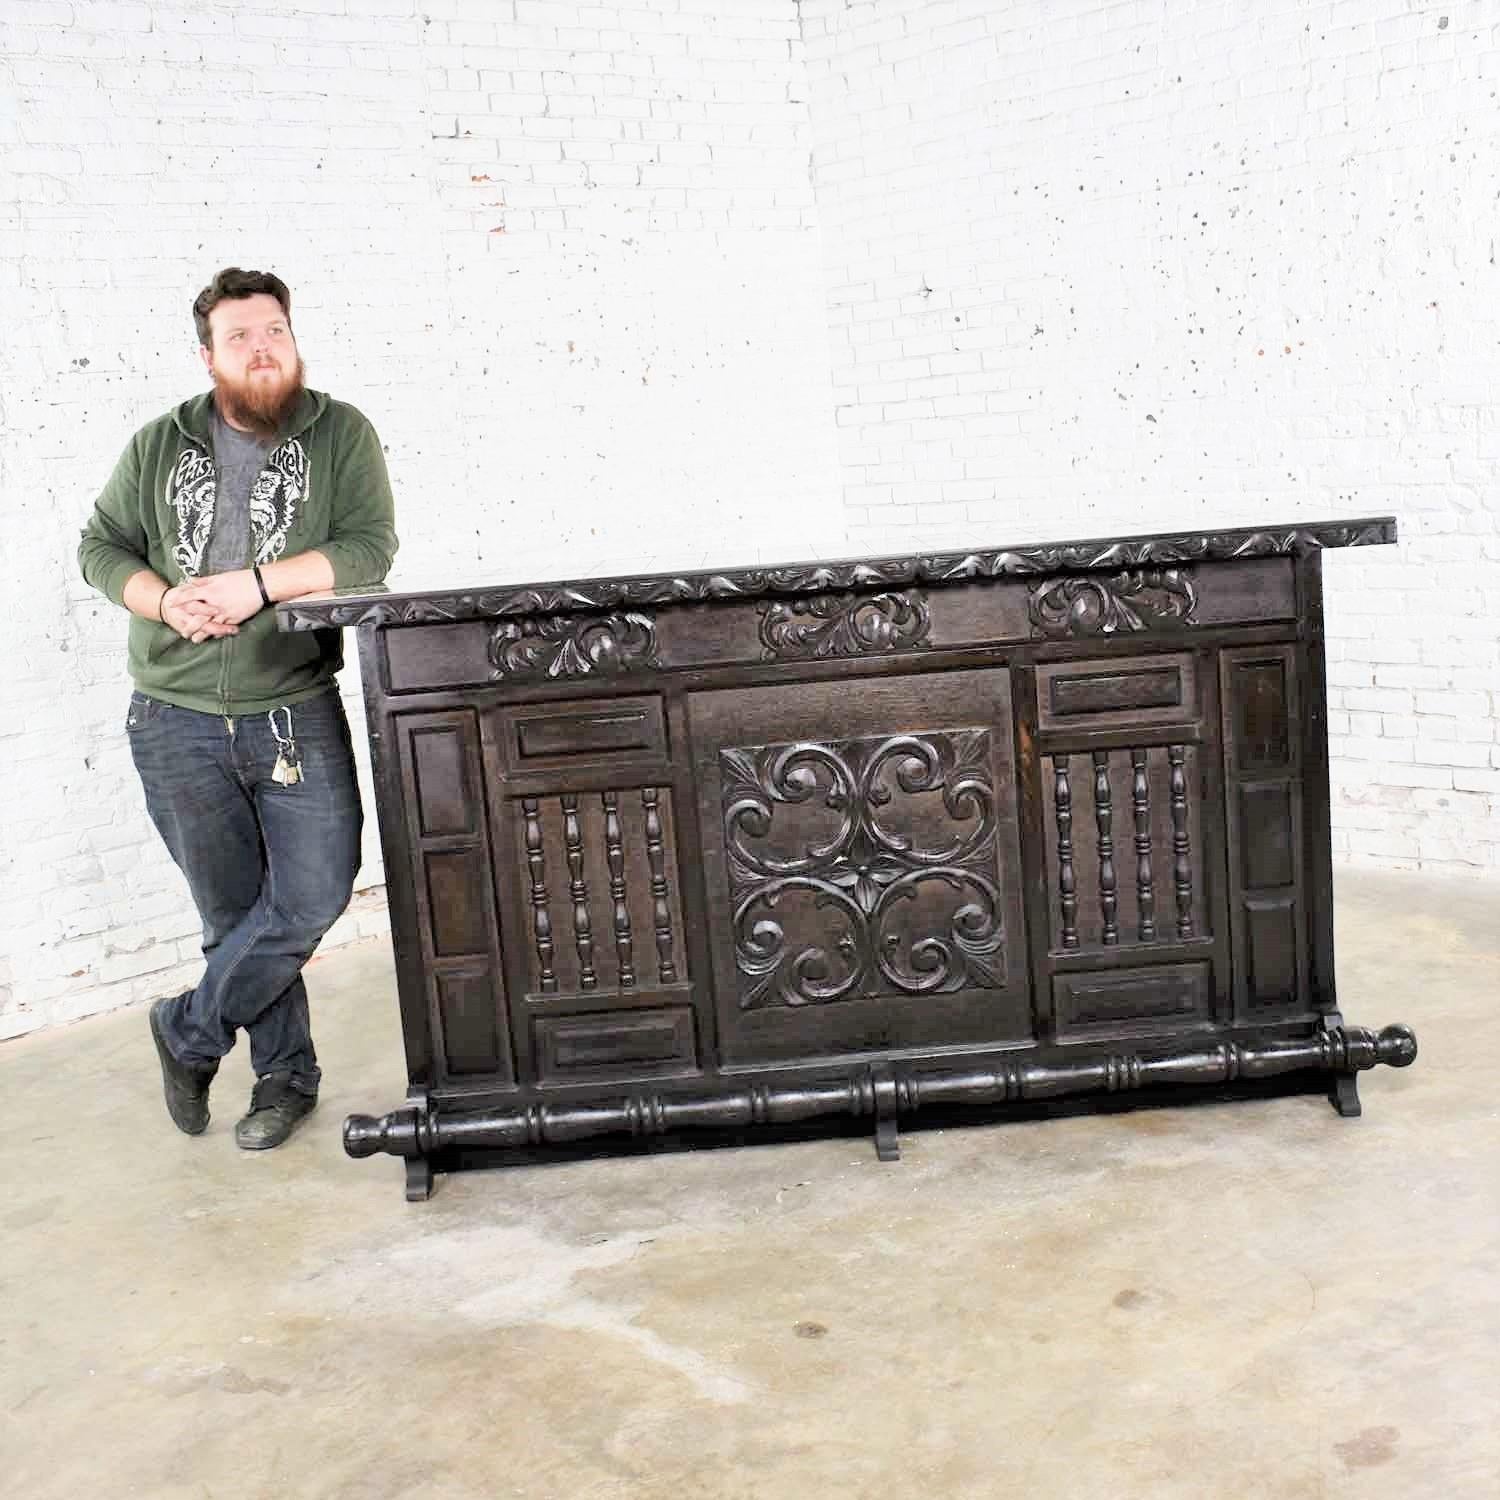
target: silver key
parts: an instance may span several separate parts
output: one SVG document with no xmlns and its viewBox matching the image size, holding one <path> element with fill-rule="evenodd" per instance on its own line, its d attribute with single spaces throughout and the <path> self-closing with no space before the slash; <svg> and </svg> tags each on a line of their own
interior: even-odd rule
<svg viewBox="0 0 1500 1500">
<path fill-rule="evenodd" d="M 289 787 L 298 784 L 302 778 L 300 759 L 293 736 L 291 710 L 284 707 L 267 713 L 268 721 L 278 747 L 278 755 L 273 768 L 271 779 L 276 784 Z M 277 722 L 277 713 L 285 715 L 285 731 Z"/>
</svg>

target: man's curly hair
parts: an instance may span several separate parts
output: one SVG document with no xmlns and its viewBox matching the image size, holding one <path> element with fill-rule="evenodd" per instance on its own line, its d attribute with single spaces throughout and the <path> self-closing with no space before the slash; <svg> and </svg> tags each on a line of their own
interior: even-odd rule
<svg viewBox="0 0 1500 1500">
<path fill-rule="evenodd" d="M 224 300 L 241 299 L 258 294 L 269 294 L 277 299 L 290 325 L 290 292 L 286 284 L 273 273 L 244 270 L 238 267 L 228 267 L 218 272 L 208 286 L 201 291 L 193 302 L 193 313 L 197 334 L 203 347 L 212 348 L 212 334 L 209 321 L 210 311 Z"/>
</svg>

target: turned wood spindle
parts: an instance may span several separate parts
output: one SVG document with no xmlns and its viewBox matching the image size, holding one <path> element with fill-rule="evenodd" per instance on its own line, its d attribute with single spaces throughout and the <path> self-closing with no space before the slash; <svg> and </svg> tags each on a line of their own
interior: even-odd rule
<svg viewBox="0 0 1500 1500">
<path fill-rule="evenodd" d="M 539 968 L 539 982 L 541 993 L 551 993 L 557 990 L 557 979 L 553 966 L 554 946 L 551 934 L 551 922 L 545 879 L 543 836 L 539 810 L 539 798 L 521 799 L 525 821 L 525 842 L 530 873 L 534 939 Z"/>
<path fill-rule="evenodd" d="M 613 907 L 616 947 L 619 969 L 620 988 L 634 988 L 636 984 L 631 923 L 627 902 L 627 890 L 624 872 L 624 853 L 617 792 L 605 791 L 601 795 L 604 810 L 606 847 Z"/>
<path fill-rule="evenodd" d="M 584 848 L 576 794 L 565 794 L 561 799 L 564 815 L 564 832 L 570 875 L 570 891 L 573 902 L 575 939 L 580 965 L 580 987 L 586 991 L 597 987 L 598 981 L 593 962 L 593 942 L 587 885 L 584 875 Z"/>
<path fill-rule="evenodd" d="M 664 983 L 675 981 L 678 975 L 673 950 L 674 945 L 668 883 L 666 878 L 663 830 L 658 803 L 659 789 L 652 787 L 642 789 L 642 800 L 645 811 L 645 831 L 653 904 L 653 914 L 660 980 Z"/>
<path fill-rule="evenodd" d="M 1079 945 L 1077 922 L 1078 905 L 1073 855 L 1071 796 L 1069 773 L 1070 757 L 1066 754 L 1053 755 L 1059 868 L 1059 888 L 1062 926 L 1061 935 L 1062 947 L 1075 950 Z"/>
</svg>

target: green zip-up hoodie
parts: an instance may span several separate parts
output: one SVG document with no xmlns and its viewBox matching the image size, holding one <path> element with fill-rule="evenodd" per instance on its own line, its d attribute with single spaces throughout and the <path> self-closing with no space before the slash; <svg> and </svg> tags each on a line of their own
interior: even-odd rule
<svg viewBox="0 0 1500 1500">
<path fill-rule="evenodd" d="M 332 563 L 336 587 L 373 585 L 384 580 L 397 547 L 389 480 L 378 436 L 361 412 L 320 392 L 306 390 L 279 444 L 270 452 L 250 494 L 252 562 L 264 564 L 315 548 Z M 213 527 L 217 482 L 211 436 L 212 393 L 204 392 L 142 428 L 130 442 L 98 500 L 83 534 L 77 557 L 86 581 L 119 605 L 125 584 L 133 574 L 147 567 L 171 584 L 200 575 Z M 234 717 L 306 700 L 325 690 L 342 664 L 341 634 L 337 630 L 279 633 L 272 610 L 265 609 L 241 623 L 238 634 L 192 643 L 158 621 L 130 616 L 128 662 L 137 689 L 164 703 Z"/>
</svg>

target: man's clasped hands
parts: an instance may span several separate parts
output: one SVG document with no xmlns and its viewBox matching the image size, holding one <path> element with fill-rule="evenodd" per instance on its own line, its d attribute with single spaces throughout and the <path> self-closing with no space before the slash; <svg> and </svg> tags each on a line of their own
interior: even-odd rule
<svg viewBox="0 0 1500 1500">
<path fill-rule="evenodd" d="M 237 634 L 240 624 L 265 607 L 253 570 L 247 568 L 185 580 L 168 588 L 160 597 L 158 611 L 161 619 L 186 640 L 197 643 L 207 639 Z"/>
</svg>

